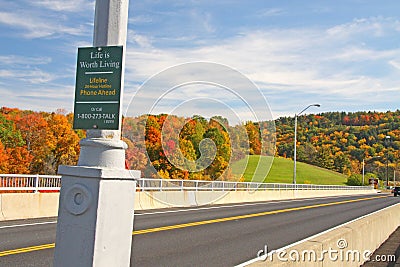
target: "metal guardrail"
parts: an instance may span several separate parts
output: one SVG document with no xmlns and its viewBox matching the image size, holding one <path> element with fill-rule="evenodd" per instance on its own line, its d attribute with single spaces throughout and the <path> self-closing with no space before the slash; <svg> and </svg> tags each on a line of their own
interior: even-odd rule
<svg viewBox="0 0 400 267">
<path fill-rule="evenodd" d="M 177 191 L 181 190 L 192 191 L 238 191 L 269 190 L 342 190 L 366 190 L 373 189 L 368 186 L 349 186 L 329 185 L 295 184 L 268 183 L 246 182 L 216 181 L 192 180 L 184 180 L 162 179 L 142 178 L 137 180 L 140 191 Z"/>
<path fill-rule="evenodd" d="M 138 190 L 143 191 L 243 191 L 266 190 L 373 190 L 373 188 L 369 186 L 350 186 L 328 185 L 298 184 L 265 183 L 249 182 L 214 181 L 194 180 L 155 179 L 153 178 L 139 178 L 137 181 Z M 46 191 L 59 191 L 61 184 L 61 176 L 41 175 L 6 174 L 5 174 L 0 174 L 0 192 L 5 191 L 31 191 L 35 192 Z"/>
<path fill-rule="evenodd" d="M 59 191 L 61 184 L 61 176 L 41 175 L 36 175 L 14 174 L 0 174 L 0 191 L 32 191 L 36 192 L 43 191 Z"/>
</svg>

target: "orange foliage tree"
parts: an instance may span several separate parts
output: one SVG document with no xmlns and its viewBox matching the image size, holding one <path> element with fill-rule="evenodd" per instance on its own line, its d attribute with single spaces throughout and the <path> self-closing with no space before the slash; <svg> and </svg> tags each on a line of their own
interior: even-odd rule
<svg viewBox="0 0 400 267">
<path fill-rule="evenodd" d="M 62 114 L 41 112 L 25 111 L 14 108 L 10 109 L 4 107 L 0 109 L 0 139 L 1 143 L 0 150 L 0 160 L 5 162 L 0 163 L 0 171 L 4 173 L 27 173 L 50 174 L 56 174 L 58 165 L 63 164 L 73 165 L 77 163 L 79 152 L 79 138 L 76 132 L 72 128 L 70 117 Z"/>
</svg>

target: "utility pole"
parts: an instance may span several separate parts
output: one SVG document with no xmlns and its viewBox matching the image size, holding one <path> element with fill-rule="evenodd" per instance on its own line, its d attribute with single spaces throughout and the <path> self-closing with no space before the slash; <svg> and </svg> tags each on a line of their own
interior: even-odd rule
<svg viewBox="0 0 400 267">
<path fill-rule="evenodd" d="M 293 180 L 292 182 L 295 186 L 297 182 L 296 180 L 297 174 L 297 167 L 296 169 L 297 163 L 296 164 L 297 158 L 297 119 L 298 115 L 296 113 L 295 115 L 294 132 L 294 163 L 293 176 Z"/>
<path fill-rule="evenodd" d="M 362 164 L 362 186 L 364 186 L 365 180 L 365 161 L 363 157 Z"/>
<path fill-rule="evenodd" d="M 140 171 L 125 171 L 125 150 L 127 146 L 121 139 L 121 111 L 118 118 L 118 129 L 102 129 L 93 124 L 93 129 L 87 131 L 87 138 L 80 141 L 81 148 L 78 166 L 60 166 L 58 171 L 62 176 L 62 183 L 60 195 L 54 266 L 126 266 L 130 266 L 131 249 L 134 209 L 135 179 L 140 177 Z M 93 43 L 94 48 L 101 52 L 109 46 L 121 46 L 125 51 L 128 15 L 128 0 L 96 0 Z M 120 85 L 120 99 L 122 98 L 124 73 L 124 54 L 122 54 L 122 69 Z M 96 78 L 107 78 L 109 74 L 97 74 Z M 88 72 L 90 76 L 95 74 Z"/>
<path fill-rule="evenodd" d="M 388 157 L 389 155 L 388 153 L 389 149 L 388 142 L 389 142 L 391 137 L 387 135 L 385 138 L 386 146 L 386 187 L 389 187 L 388 169 L 388 159 L 389 161 Z"/>
<path fill-rule="evenodd" d="M 393 185 L 395 188 L 396 184 L 396 177 L 397 163 L 399 162 L 396 161 L 394 165 L 393 174 Z"/>
<path fill-rule="evenodd" d="M 300 115 L 309 108 L 313 106 L 318 107 L 320 107 L 320 104 L 312 104 L 310 105 L 309 105 L 300 112 L 297 114 L 295 114 L 295 118 L 294 133 L 294 162 L 293 179 L 293 183 L 295 186 L 297 182 L 296 179 L 296 175 L 297 171 L 296 169 L 297 151 L 297 119 L 299 115 Z"/>
</svg>

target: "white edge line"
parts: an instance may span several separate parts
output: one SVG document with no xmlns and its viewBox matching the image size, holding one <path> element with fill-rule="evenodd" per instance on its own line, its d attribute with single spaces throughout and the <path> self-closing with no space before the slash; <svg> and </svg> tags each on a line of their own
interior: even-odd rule
<svg viewBox="0 0 400 267">
<path fill-rule="evenodd" d="M 365 218 L 390 208 L 397 205 L 400 205 L 400 203 L 396 203 L 383 209 L 375 211 L 375 212 L 367 214 L 357 218 L 350 221 L 334 227 L 304 239 L 288 245 L 274 250 L 263 256 L 266 258 L 270 257 L 271 255 L 272 254 L 278 251 L 281 251 L 286 250 L 294 246 L 312 239 L 329 232 L 345 226 L 351 223 Z M 255 258 L 235 266 L 236 267 L 242 267 L 247 266 L 250 264 L 260 261 L 260 260 L 259 256 Z"/>
<path fill-rule="evenodd" d="M 26 224 L 12 225 L 4 226 L 0 226 L 0 229 L 13 228 L 20 227 L 31 226 L 40 225 L 53 224 L 58 222 L 56 221 L 52 221 L 50 222 L 46 222 L 34 223 Z"/>
</svg>

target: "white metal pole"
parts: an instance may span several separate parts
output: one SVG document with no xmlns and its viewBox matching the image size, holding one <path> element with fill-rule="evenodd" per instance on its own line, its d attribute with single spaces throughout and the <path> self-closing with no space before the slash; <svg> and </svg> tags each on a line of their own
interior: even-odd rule
<svg viewBox="0 0 400 267">
<path fill-rule="evenodd" d="M 39 174 L 36 174 L 35 181 L 35 193 L 38 193 L 39 191 L 38 187 L 39 189 Z"/>
<path fill-rule="evenodd" d="M 295 186 L 296 182 L 296 166 L 297 152 L 296 154 L 297 146 L 296 148 L 297 142 L 297 117 L 302 113 L 308 109 L 310 107 L 319 107 L 322 105 L 318 104 L 313 104 L 309 105 L 297 114 L 294 115 L 294 146 L 293 159 L 294 163 L 293 170 L 293 183 Z"/>
<path fill-rule="evenodd" d="M 295 114 L 295 118 L 294 135 L 294 167 L 293 180 L 293 184 L 296 184 L 296 161 L 297 153 L 296 149 L 297 143 L 297 114 Z"/>
<path fill-rule="evenodd" d="M 296 153 L 297 147 L 296 148 L 297 142 L 297 117 L 309 108 L 313 106 L 318 107 L 320 107 L 320 104 L 312 104 L 310 105 L 309 105 L 300 112 L 297 114 L 295 114 L 295 118 L 294 135 L 294 167 L 293 180 L 293 184 L 296 184 L 296 167 L 297 151 Z"/>
<path fill-rule="evenodd" d="M 394 169 L 393 178 L 393 185 L 396 186 L 396 169 Z"/>
<path fill-rule="evenodd" d="M 364 185 L 364 181 L 365 177 L 364 179 L 365 175 L 365 162 L 363 158 L 362 163 L 362 185 Z"/>
</svg>

